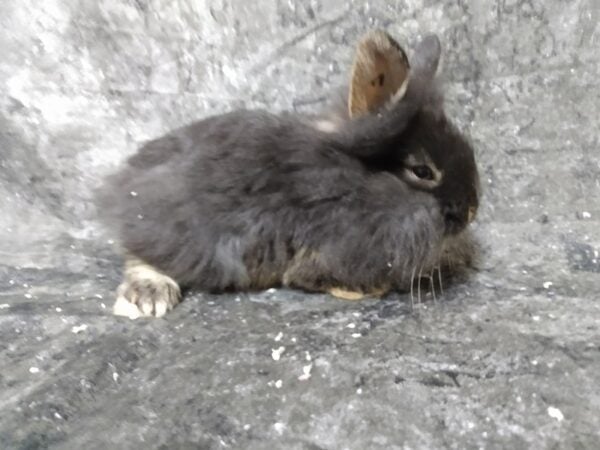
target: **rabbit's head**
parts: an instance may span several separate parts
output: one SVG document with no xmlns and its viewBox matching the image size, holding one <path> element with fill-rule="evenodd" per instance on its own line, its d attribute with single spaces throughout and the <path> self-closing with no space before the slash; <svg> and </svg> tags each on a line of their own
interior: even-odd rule
<svg viewBox="0 0 600 450">
<path fill-rule="evenodd" d="M 410 111 L 409 116 L 404 115 L 399 131 L 394 134 L 392 145 L 387 146 L 387 151 L 373 158 L 368 162 L 393 173 L 417 190 L 429 192 L 437 198 L 444 216 L 447 235 L 454 235 L 463 230 L 475 217 L 479 200 L 479 178 L 473 149 L 468 140 L 451 122 L 444 113 L 441 94 L 434 80 L 441 52 L 441 46 L 437 37 L 431 35 L 425 38 L 416 46 L 410 66 L 405 53 L 397 42 L 383 31 L 375 31 L 366 35 L 358 45 L 353 68 L 348 99 L 348 114 L 352 120 L 366 116 L 393 114 L 392 110 Z"/>
<path fill-rule="evenodd" d="M 455 234 L 461 231 L 474 219 L 479 203 L 479 177 L 471 145 L 446 118 L 443 114 L 433 113 L 424 110 L 418 113 L 404 136 L 401 144 L 404 148 L 395 161 L 395 171 L 406 183 L 419 190 L 430 192 L 438 199 L 444 217 L 447 234 Z"/>
</svg>

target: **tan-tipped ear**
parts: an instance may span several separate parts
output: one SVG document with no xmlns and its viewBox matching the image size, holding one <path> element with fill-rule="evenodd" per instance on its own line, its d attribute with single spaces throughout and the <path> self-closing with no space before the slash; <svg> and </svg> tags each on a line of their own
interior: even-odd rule
<svg viewBox="0 0 600 450">
<path fill-rule="evenodd" d="M 410 66 L 406 54 L 400 45 L 388 34 L 380 29 L 368 33 L 361 39 L 357 46 L 351 74 L 351 79 L 348 100 L 348 111 L 351 118 L 356 117 L 377 110 L 390 100 L 397 101 L 403 97 L 407 86 Z"/>
</svg>

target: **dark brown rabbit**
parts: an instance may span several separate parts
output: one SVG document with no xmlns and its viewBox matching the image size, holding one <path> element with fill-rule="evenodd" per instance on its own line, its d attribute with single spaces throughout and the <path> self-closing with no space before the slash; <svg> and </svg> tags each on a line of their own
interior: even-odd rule
<svg viewBox="0 0 600 450">
<path fill-rule="evenodd" d="M 135 317 L 142 315 L 161 316 L 181 300 L 180 286 L 212 291 L 261 289 L 282 285 L 350 298 L 408 289 L 415 274 L 428 273 L 438 266 L 445 248 L 471 221 L 478 204 L 478 177 L 472 148 L 444 116 L 434 82 L 441 47 L 437 38 L 429 35 L 416 48 L 408 76 L 391 98 L 374 96 L 368 107 L 350 108 L 349 118 L 325 130 L 304 118 L 288 114 L 274 115 L 264 111 L 237 111 L 199 121 L 146 144 L 127 163 L 122 170 L 110 178 L 102 194 L 101 212 L 119 236 L 127 257 L 124 282 L 120 285 L 115 312 Z"/>
</svg>

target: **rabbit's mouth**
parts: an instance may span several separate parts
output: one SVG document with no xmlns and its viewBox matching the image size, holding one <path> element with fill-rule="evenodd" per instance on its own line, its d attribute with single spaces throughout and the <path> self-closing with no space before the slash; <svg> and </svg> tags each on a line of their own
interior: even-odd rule
<svg viewBox="0 0 600 450">
<path fill-rule="evenodd" d="M 479 251 L 479 246 L 477 241 L 471 230 L 467 228 L 462 231 L 452 235 L 448 235 L 443 241 L 439 265 L 447 271 L 452 272 L 458 268 L 463 267 L 469 267 L 473 265 L 478 258 Z"/>
</svg>

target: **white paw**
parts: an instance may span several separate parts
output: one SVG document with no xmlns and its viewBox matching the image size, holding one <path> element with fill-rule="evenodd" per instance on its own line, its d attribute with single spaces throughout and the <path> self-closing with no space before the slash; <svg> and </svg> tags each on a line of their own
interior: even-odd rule
<svg viewBox="0 0 600 450">
<path fill-rule="evenodd" d="M 177 283 L 172 279 L 148 266 L 138 266 L 127 271 L 125 280 L 119 287 L 117 291 L 117 299 L 113 308 L 113 314 L 135 319 L 142 317 L 162 317 L 179 303 L 181 299 L 181 292 Z"/>
</svg>

